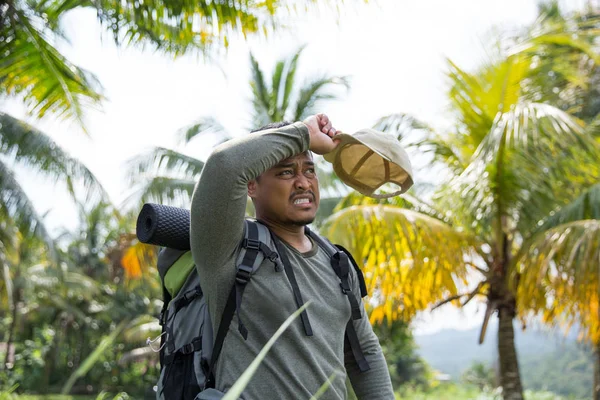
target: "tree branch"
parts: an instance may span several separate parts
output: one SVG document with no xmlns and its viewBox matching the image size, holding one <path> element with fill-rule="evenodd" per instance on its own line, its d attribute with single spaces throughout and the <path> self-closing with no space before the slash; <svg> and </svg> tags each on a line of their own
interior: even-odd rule
<svg viewBox="0 0 600 400">
<path fill-rule="evenodd" d="M 468 294 L 459 294 L 450 297 L 446 299 L 441 301 L 434 306 L 432 307 L 431 311 L 432 311 L 452 301 L 460 299 L 460 298 L 465 296 Z"/>
<path fill-rule="evenodd" d="M 441 301 L 431 308 L 431 312 L 438 308 L 452 301 L 461 299 L 463 297 L 468 296 L 465 302 L 461 304 L 461 307 L 466 305 L 470 301 L 478 294 L 481 294 L 480 289 L 487 283 L 484 281 L 479 283 L 473 291 L 469 293 L 458 294 L 450 297 Z"/>
</svg>

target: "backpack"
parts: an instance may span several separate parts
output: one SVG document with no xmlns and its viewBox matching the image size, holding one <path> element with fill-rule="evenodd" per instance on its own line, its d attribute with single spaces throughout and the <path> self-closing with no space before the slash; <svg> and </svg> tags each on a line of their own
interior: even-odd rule
<svg viewBox="0 0 600 400">
<path fill-rule="evenodd" d="M 161 371 L 157 385 L 156 400 L 191 400 L 206 389 L 214 387 L 215 379 L 213 372 L 234 314 L 240 310 L 244 289 L 265 258 L 271 261 L 277 269 L 283 269 L 291 284 L 297 306 L 303 306 L 303 300 L 292 268 L 280 241 L 265 225 L 253 220 L 246 220 L 241 249 L 236 262 L 236 278 L 227 300 L 216 338 L 213 338 L 213 328 L 201 287 L 200 280 L 192 258 L 191 251 L 166 247 L 159 253 L 157 265 L 163 289 L 163 308 L 160 315 L 160 322 L 162 327 L 160 353 Z M 352 320 L 362 318 L 360 303 L 353 294 L 349 283 L 350 265 L 354 267 L 358 278 L 362 297 L 367 294 L 362 272 L 348 251 L 341 246 L 335 246 L 306 227 L 306 232 L 330 257 L 332 266 L 340 280 L 340 288 L 348 298 L 352 308 L 352 316 L 346 328 L 346 337 L 360 370 L 367 371 L 369 366 L 363 354 Z M 313 335 L 306 311 L 300 315 L 306 336 Z M 238 329 L 245 339 L 248 333 L 238 317 Z"/>
</svg>

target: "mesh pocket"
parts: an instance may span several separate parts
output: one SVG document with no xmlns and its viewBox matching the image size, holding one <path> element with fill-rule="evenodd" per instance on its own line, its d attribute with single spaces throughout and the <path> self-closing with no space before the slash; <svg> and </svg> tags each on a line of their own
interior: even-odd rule
<svg viewBox="0 0 600 400">
<path fill-rule="evenodd" d="M 194 359 L 195 353 L 188 353 L 190 354 L 179 355 L 169 364 L 165 366 L 164 375 L 162 381 L 162 397 L 166 400 L 193 400 L 201 389 L 197 381 L 194 365 Z"/>
</svg>

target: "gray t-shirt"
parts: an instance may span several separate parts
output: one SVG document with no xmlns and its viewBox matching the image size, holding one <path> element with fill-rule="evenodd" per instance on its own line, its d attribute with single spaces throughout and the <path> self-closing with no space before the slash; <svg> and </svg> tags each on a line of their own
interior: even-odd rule
<svg viewBox="0 0 600 400">
<path fill-rule="evenodd" d="M 371 369 L 365 373 L 360 372 L 349 347 L 345 346 L 344 333 L 351 314 L 349 301 L 340 288 L 339 281 L 324 250 L 313 244 L 313 249 L 304 255 L 285 243 L 285 250 L 290 260 L 304 301 L 312 301 L 307 311 L 314 335 L 306 337 L 300 318 L 296 320 L 275 344 L 244 391 L 243 399 L 309 399 L 333 375 L 332 383 L 321 399 L 347 399 L 345 381 L 348 376 L 359 399 L 394 399 L 388 370 L 377 338 L 373 332 L 363 307 L 363 318 L 353 322 Z M 306 126 L 300 122 L 285 127 L 256 133 L 227 142 L 217 147 L 207 161 L 193 195 L 191 210 L 191 247 L 213 323 L 215 337 L 231 287 L 234 283 L 237 257 L 242 239 L 247 196 L 247 183 L 284 159 L 308 150 L 309 136 Z M 235 315 L 228 332 L 216 369 L 216 389 L 227 392 L 279 327 L 297 308 L 290 283 L 283 271 L 276 271 L 271 262 L 266 259 L 247 285 L 243 298 L 240 316 L 248 331 L 248 337 L 245 341 L 238 331 L 238 319 Z M 351 284 L 356 297 L 361 298 L 356 277 L 352 271 Z"/>
</svg>

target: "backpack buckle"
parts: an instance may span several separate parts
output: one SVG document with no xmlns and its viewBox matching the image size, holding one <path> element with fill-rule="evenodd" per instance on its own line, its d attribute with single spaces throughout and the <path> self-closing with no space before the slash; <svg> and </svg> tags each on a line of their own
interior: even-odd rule
<svg viewBox="0 0 600 400">
<path fill-rule="evenodd" d="M 192 353 L 194 349 L 194 347 L 193 343 L 189 343 L 185 345 L 184 345 L 181 350 L 181 354 L 186 355 Z"/>
<path fill-rule="evenodd" d="M 185 293 L 183 296 L 185 299 L 185 300 L 189 302 L 190 301 L 197 297 L 202 295 L 202 292 L 200 288 L 198 287 L 194 289 Z"/>
<path fill-rule="evenodd" d="M 238 268 L 236 275 L 236 282 L 240 284 L 247 284 L 250 279 L 253 268 L 242 264 Z"/>
<path fill-rule="evenodd" d="M 347 281 L 343 281 L 340 285 L 343 294 L 347 294 L 351 289 Z"/>
<path fill-rule="evenodd" d="M 259 251 L 261 242 L 259 240 L 248 238 L 246 238 L 241 245 L 247 249 L 249 249 Z"/>
</svg>

